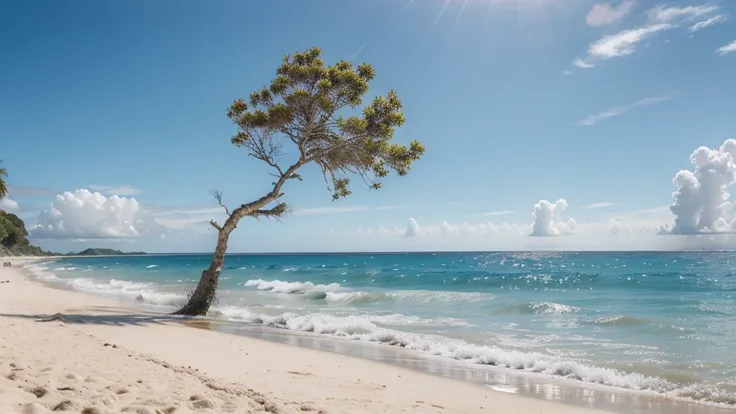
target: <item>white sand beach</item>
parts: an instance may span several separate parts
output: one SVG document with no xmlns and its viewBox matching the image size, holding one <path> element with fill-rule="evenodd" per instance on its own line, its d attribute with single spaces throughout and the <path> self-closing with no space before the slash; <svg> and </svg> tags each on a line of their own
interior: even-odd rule
<svg viewBox="0 0 736 414">
<path fill-rule="evenodd" d="M 497 391 L 481 386 L 367 360 L 186 326 L 123 308 L 117 303 L 99 299 L 76 292 L 53 289 L 26 279 L 26 271 L 19 267 L 26 258 L 10 258 L 14 267 L 0 267 L 0 300 L 0 413 L 43 413 L 55 411 L 85 413 L 255 413 L 260 412 L 283 413 L 309 412 L 326 413 L 560 413 L 577 414 L 602 412 Z M 64 314 L 58 318 L 46 316 Z"/>
</svg>

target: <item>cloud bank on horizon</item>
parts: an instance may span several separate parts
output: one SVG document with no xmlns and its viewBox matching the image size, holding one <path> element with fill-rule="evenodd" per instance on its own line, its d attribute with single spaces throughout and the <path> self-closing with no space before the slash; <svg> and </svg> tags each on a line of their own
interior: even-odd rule
<svg viewBox="0 0 736 414">
<path fill-rule="evenodd" d="M 408 219 L 405 228 L 387 226 L 344 233 L 342 235 L 364 235 L 412 239 L 465 237 L 565 239 L 569 237 L 598 235 L 604 236 L 703 235 L 713 236 L 734 232 L 736 228 L 736 202 L 731 202 L 728 189 L 736 183 L 736 139 L 726 139 L 719 148 L 699 147 L 688 157 L 694 169 L 677 171 L 672 181 L 676 189 L 672 194 L 673 202 L 668 208 L 657 209 L 614 215 L 609 214 L 600 221 L 581 222 L 563 216 L 571 207 L 564 198 L 556 201 L 540 200 L 534 205 L 531 223 L 488 222 L 453 224 L 445 220 L 438 225 L 422 225 L 414 218 Z M 50 205 L 43 209 L 30 229 L 30 236 L 35 239 L 132 239 L 148 237 L 164 238 L 172 233 L 195 235 L 209 229 L 209 218 L 219 218 L 223 211 L 216 207 L 181 209 L 144 208 L 136 198 L 115 195 L 108 196 L 82 188 L 75 191 L 58 194 Z M 579 210 L 596 210 L 618 205 L 610 201 L 580 205 Z M 17 209 L 18 203 L 5 198 L 3 206 Z M 490 216 L 500 217 L 514 212 L 505 210 Z M 654 212 L 657 220 L 641 220 Z M 365 208 L 356 208 L 355 213 L 365 212 Z"/>
</svg>

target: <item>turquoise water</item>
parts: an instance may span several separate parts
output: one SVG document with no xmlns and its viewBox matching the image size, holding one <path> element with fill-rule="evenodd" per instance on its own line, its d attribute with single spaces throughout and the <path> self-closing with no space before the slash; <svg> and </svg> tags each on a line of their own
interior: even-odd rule
<svg viewBox="0 0 736 414">
<path fill-rule="evenodd" d="M 217 306 L 213 313 L 232 321 L 399 346 L 422 353 L 514 371 L 524 371 L 709 403 L 736 405 L 736 255 L 722 252 L 663 253 L 516 253 L 329 254 L 321 255 L 229 255 L 223 270 Z M 64 259 L 30 266 L 39 279 L 90 293 L 169 310 L 184 303 L 188 291 L 192 290 L 209 261 L 209 255 L 160 256 Z"/>
</svg>

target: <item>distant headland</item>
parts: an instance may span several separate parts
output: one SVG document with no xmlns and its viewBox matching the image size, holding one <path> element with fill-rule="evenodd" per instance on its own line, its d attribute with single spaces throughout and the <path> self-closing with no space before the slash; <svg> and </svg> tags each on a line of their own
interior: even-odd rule
<svg viewBox="0 0 736 414">
<path fill-rule="evenodd" d="M 119 250 L 110 249 L 104 248 L 89 248 L 85 250 L 77 253 L 70 253 L 67 255 L 74 256 L 108 256 L 131 255 L 145 255 L 148 253 L 142 252 L 123 252 Z"/>
</svg>

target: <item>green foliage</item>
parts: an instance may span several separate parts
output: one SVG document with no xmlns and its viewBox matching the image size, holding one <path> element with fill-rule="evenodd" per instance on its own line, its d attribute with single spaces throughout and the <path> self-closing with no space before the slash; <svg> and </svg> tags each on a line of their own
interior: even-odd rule
<svg viewBox="0 0 736 414">
<path fill-rule="evenodd" d="M 0 211 L 0 242 L 4 247 L 9 248 L 24 243 L 27 233 L 22 220 L 13 214 Z"/>
<path fill-rule="evenodd" d="M 319 166 L 334 199 L 351 195 L 349 174 L 359 175 L 372 189 L 381 188 L 381 181 L 392 171 L 401 176 L 408 174 L 412 163 L 422 156 L 425 147 L 419 142 L 414 140 L 407 146 L 391 142 L 395 129 L 403 125 L 405 121 L 400 100 L 393 90 L 385 96 L 378 96 L 358 114 L 353 114 L 361 104 L 375 75 L 374 69 L 366 62 L 355 66 L 351 62 L 341 61 L 328 67 L 321 57 L 321 51 L 317 47 L 285 56 L 270 85 L 252 93 L 247 101 L 238 98 L 229 108 L 227 115 L 240 129 L 231 140 L 233 144 L 247 148 L 252 156 L 265 162 L 276 170 L 279 178 L 302 178 L 293 172 L 303 165 L 313 162 Z M 287 170 L 280 163 L 283 156 L 283 143 L 292 142 L 299 159 Z"/>
<path fill-rule="evenodd" d="M 24 222 L 17 215 L 0 210 L 0 256 L 17 255 L 27 255 L 31 256 L 48 254 L 36 246 L 32 246 L 26 238 L 28 235 Z M 8 176 L 6 169 L 0 167 L 0 199 L 6 197 L 8 192 L 7 185 L 4 179 Z"/>
<path fill-rule="evenodd" d="M 38 247 L 31 245 L 26 237 L 28 234 L 23 222 L 20 218 L 13 214 L 0 210 L 0 256 L 13 256 L 17 255 L 26 256 L 50 255 L 51 253 L 44 251 Z"/>
<path fill-rule="evenodd" d="M 8 193 L 8 190 L 5 178 L 7 178 L 7 172 L 5 168 L 0 168 L 0 199 L 2 199 L 6 197 Z"/>
</svg>

